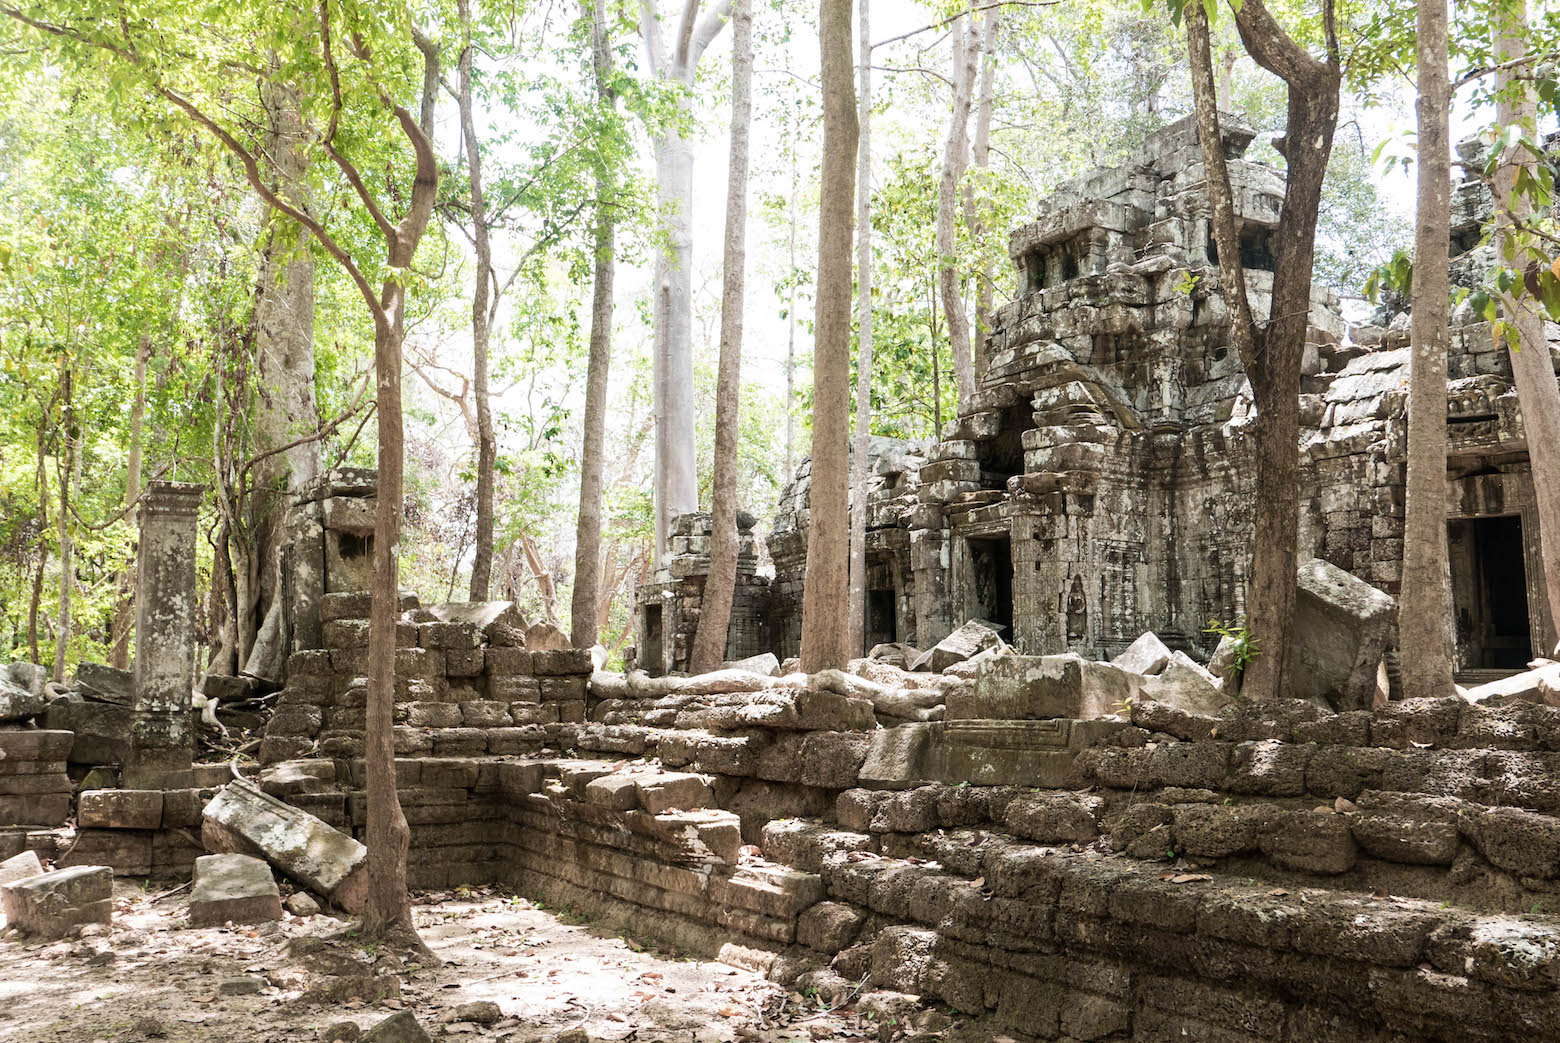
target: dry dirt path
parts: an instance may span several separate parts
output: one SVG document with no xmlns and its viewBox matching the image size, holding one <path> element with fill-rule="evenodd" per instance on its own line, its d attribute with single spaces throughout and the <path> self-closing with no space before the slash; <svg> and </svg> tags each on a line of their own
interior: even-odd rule
<svg viewBox="0 0 1560 1043">
<path fill-rule="evenodd" d="M 143 1040 L 285 1043 L 355 1036 L 347 1021 L 366 1028 L 399 1008 L 410 1008 L 434 1037 L 510 1043 L 617 1043 L 711 1043 L 878 1038 L 881 1024 L 872 1014 L 849 1011 L 818 1015 L 800 998 L 753 974 L 722 964 L 651 952 L 492 889 L 417 896 L 414 909 L 420 934 L 440 960 L 439 966 L 411 966 L 341 933 L 350 925 L 324 916 L 286 919 L 260 928 L 187 928 L 183 893 L 165 897 L 119 882 L 113 928 L 88 927 L 85 937 L 54 942 L 0 941 L 0 1039 L 9 1043 L 119 1043 Z"/>
</svg>

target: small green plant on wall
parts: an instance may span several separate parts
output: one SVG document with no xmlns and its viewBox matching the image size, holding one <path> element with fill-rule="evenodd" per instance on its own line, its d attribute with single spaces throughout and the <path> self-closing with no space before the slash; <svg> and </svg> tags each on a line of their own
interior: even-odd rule
<svg viewBox="0 0 1560 1043">
<path fill-rule="evenodd" d="M 1251 661 L 1262 653 L 1258 642 L 1241 620 L 1227 624 L 1217 619 L 1211 619 L 1203 632 L 1228 639 L 1232 642 L 1231 650 L 1234 657 L 1232 666 L 1234 670 L 1243 672 Z"/>
</svg>

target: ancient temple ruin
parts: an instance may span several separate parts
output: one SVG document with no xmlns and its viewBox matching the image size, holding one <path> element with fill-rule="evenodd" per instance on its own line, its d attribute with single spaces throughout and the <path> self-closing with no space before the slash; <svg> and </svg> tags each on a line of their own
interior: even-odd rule
<svg viewBox="0 0 1560 1043">
<path fill-rule="evenodd" d="M 1011 234 L 1015 296 L 992 315 L 980 387 L 939 443 L 918 446 L 874 438 L 869 514 L 865 647 L 888 641 L 928 648 L 969 618 L 996 622 L 1019 652 L 1110 658 L 1147 630 L 1174 647 L 1210 651 L 1207 621 L 1244 615 L 1255 473 L 1250 389 L 1229 337 L 1193 121 L 1189 118 L 1151 135 L 1132 164 L 1093 172 L 1059 187 L 1032 221 Z M 1460 670 L 1519 669 L 1557 642 L 1542 586 L 1534 493 L 1507 354 L 1482 322 L 1462 314 L 1454 328 L 1448 401 L 1450 501 L 1448 511 Z M 1319 289 L 1313 296 L 1302 389 L 1302 486 L 1299 559 L 1322 558 L 1388 593 L 1397 593 L 1402 558 L 1407 325 L 1346 327 L 1335 299 Z M 808 467 L 805 461 L 782 499 L 767 545 L 776 569 L 768 596 L 747 598 L 781 660 L 798 654 L 806 546 Z M 1243 158 L 1254 133 L 1226 119 L 1225 142 L 1253 310 L 1266 315 L 1271 284 L 1271 244 L 1285 185 L 1279 171 Z M 702 575 L 695 564 L 674 592 L 662 585 L 639 598 L 660 617 L 696 618 Z M 1489 212 L 1488 192 L 1472 176 L 1458 188 L 1456 241 L 1472 249 Z M 1458 260 L 1457 272 L 1468 283 L 1494 260 L 1487 245 Z M 686 648 L 680 652 L 642 661 L 653 670 L 686 668 Z M 640 611 L 640 647 L 655 641 L 653 616 Z M 734 612 L 732 633 L 751 631 L 756 621 Z"/>
</svg>

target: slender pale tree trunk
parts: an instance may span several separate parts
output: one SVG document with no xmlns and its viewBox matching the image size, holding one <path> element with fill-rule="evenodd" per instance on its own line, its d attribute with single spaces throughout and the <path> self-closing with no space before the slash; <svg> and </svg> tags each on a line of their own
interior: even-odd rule
<svg viewBox="0 0 1560 1043">
<path fill-rule="evenodd" d="M 374 566 L 368 650 L 369 674 L 364 757 L 367 804 L 368 892 L 363 915 L 364 931 L 371 936 L 403 931 L 415 937 L 406 884 L 410 829 L 398 798 L 394 754 L 396 624 L 399 616 L 399 557 L 404 488 L 404 440 L 401 383 L 406 288 L 399 277 L 385 278 L 375 313 L 375 368 L 378 431 L 378 472 L 373 555 Z M 439 82 L 438 43 L 414 33 L 425 62 L 418 119 L 398 107 L 397 116 L 416 153 L 416 173 L 406 214 L 387 234 L 387 267 L 393 274 L 409 269 L 433 211 L 437 193 L 437 165 L 431 145 L 435 100 Z"/>
<path fill-rule="evenodd" d="M 796 279 L 797 205 L 799 182 L 796 143 L 790 145 L 792 183 L 789 204 L 789 253 L 788 270 L 791 274 L 787 307 L 788 331 L 785 368 L 786 380 L 786 438 L 784 479 L 789 484 L 795 477 L 795 448 L 796 436 L 795 395 Z"/>
<path fill-rule="evenodd" d="M 820 189 L 820 212 L 813 378 L 814 398 L 809 533 L 805 571 L 800 664 L 805 672 L 844 667 L 849 657 L 848 630 L 844 616 L 849 598 L 849 405 L 852 215 L 858 130 L 852 77 L 851 0 L 820 0 L 819 23 L 824 132 Z"/>
<path fill-rule="evenodd" d="M 953 103 L 938 189 L 936 228 L 936 240 L 939 257 L 938 281 L 949 330 L 949 338 L 961 411 L 975 389 L 970 330 L 960 287 L 956 219 L 958 186 L 964 173 L 969 151 L 968 123 L 981 33 L 972 11 L 959 21 L 952 39 L 953 61 Z"/>
<path fill-rule="evenodd" d="M 1544 319 L 1532 297 L 1507 297 L 1502 300 L 1506 321 L 1516 327 L 1516 343 L 1509 351 L 1523 422 L 1537 504 L 1541 564 L 1552 639 L 1554 629 L 1560 629 L 1560 389 L 1544 330 Z M 1507 244 L 1518 238 L 1511 225 L 1529 219 L 1533 208 L 1529 196 L 1511 191 L 1518 170 L 1525 167 L 1533 175 L 1534 160 L 1519 144 L 1504 154 L 1492 182 L 1496 205 L 1496 256 L 1508 257 Z M 1522 68 L 1508 67 L 1497 72 L 1497 122 L 1503 126 L 1520 124 L 1529 135 L 1537 134 L 1536 104 Z M 1528 21 L 1525 0 L 1504 0 L 1493 7 L 1494 61 L 1498 67 L 1526 56 Z M 1551 648 L 1534 649 L 1537 654 L 1550 654 Z"/>
<path fill-rule="evenodd" d="M 993 267 L 989 252 L 981 241 L 986 233 L 989 187 L 985 179 L 989 172 L 990 128 L 994 104 L 995 48 L 1001 8 L 985 11 L 984 38 L 981 47 L 981 74 L 979 95 L 975 107 L 975 130 L 972 148 L 972 164 L 979 173 L 979 180 L 965 186 L 966 219 L 975 253 L 979 261 L 975 276 L 975 308 L 973 333 L 974 381 L 978 382 L 985 374 L 989 364 L 989 347 L 987 343 L 994 294 Z"/>
<path fill-rule="evenodd" d="M 61 476 L 58 536 L 60 548 L 60 576 L 56 641 L 53 669 L 53 680 L 64 683 L 67 653 L 72 634 L 72 602 L 74 582 L 74 561 L 73 530 L 69 520 L 72 500 L 79 492 L 83 435 L 77 424 L 74 403 L 75 373 L 67 366 L 63 371 L 62 449 L 67 465 Z"/>
<path fill-rule="evenodd" d="M 142 474 L 147 362 L 150 354 L 150 335 L 143 333 L 138 347 L 134 371 L 134 395 L 131 408 L 130 443 L 127 463 L 124 507 L 131 510 L 139 498 Z M 120 593 L 116 606 L 111 632 L 112 644 L 109 656 L 110 665 L 120 669 L 128 669 L 130 641 L 134 617 L 134 568 L 128 567 L 120 571 L 117 583 Z M 127 519 L 133 526 L 136 520 L 134 514 L 127 514 Z"/>
<path fill-rule="evenodd" d="M 736 0 L 733 16 L 732 115 L 725 233 L 720 352 L 718 366 L 712 494 L 711 566 L 705 584 L 691 660 L 692 672 L 699 673 L 717 669 L 725 656 L 739 550 L 736 514 L 741 367 L 743 339 L 745 280 L 745 242 L 751 117 L 752 23 L 750 0 Z"/>
<path fill-rule="evenodd" d="M 871 203 L 870 163 L 871 89 L 870 0 L 858 0 L 860 59 L 858 65 L 858 114 L 859 134 L 856 194 L 858 304 L 857 309 L 858 346 L 856 424 L 852 464 L 853 470 L 850 546 L 850 591 L 848 608 L 850 655 L 864 654 L 867 500 L 873 368 L 872 260 L 870 211 Z"/>
<path fill-rule="evenodd" d="M 1420 0 L 1417 8 L 1418 140 L 1417 222 L 1413 272 L 1404 562 L 1399 607 L 1399 628 L 1404 692 L 1408 697 L 1437 697 L 1451 693 L 1453 682 L 1448 636 L 1450 608 L 1446 515 L 1446 406 L 1448 330 L 1450 161 L 1447 0 Z"/>
<path fill-rule="evenodd" d="M 671 518 L 698 509 L 693 397 L 692 334 L 691 228 L 693 151 L 674 124 L 663 129 L 656 143 L 657 196 L 661 237 L 654 270 L 654 378 L 656 430 L 655 505 L 657 563 L 665 552 Z M 641 29 L 651 67 L 659 80 L 678 89 L 676 120 L 686 119 L 691 111 L 691 95 L 699 59 L 730 16 L 731 0 L 723 0 L 699 19 L 700 0 L 691 0 L 683 8 L 670 39 L 663 40 L 653 0 L 642 0 Z"/>
<path fill-rule="evenodd" d="M 255 451 L 263 452 L 285 446 L 318 429 L 319 421 L 314 385 L 314 266 L 309 234 L 293 222 L 277 214 L 260 266 L 254 317 L 255 381 L 253 425 Z M 279 679 L 285 670 L 286 639 L 256 643 L 256 635 L 281 626 L 281 545 L 288 494 L 317 477 L 322 471 L 320 443 L 313 438 L 261 460 L 253 469 L 254 483 L 247 505 L 239 504 L 240 524 L 248 531 L 238 568 L 253 577 L 241 602 L 246 618 L 240 622 L 239 664 L 254 675 Z M 288 90 L 268 87 L 263 92 L 268 120 L 267 148 L 273 159 L 278 192 L 301 206 L 307 206 L 308 149 L 299 102 Z"/>
<path fill-rule="evenodd" d="M 459 86 L 458 99 L 461 127 L 467 155 L 473 236 L 476 258 L 476 284 L 472 302 L 473 366 L 473 393 L 477 431 L 476 529 L 469 592 L 470 601 L 486 601 L 491 583 L 493 547 L 496 444 L 490 408 L 489 378 L 490 306 L 493 276 L 492 255 L 481 167 L 481 147 L 476 133 L 472 92 L 472 72 L 471 11 L 470 0 L 456 0 L 461 29 L 462 47 L 458 64 Z"/>
<path fill-rule="evenodd" d="M 615 272 L 614 233 L 615 188 L 612 173 L 604 161 L 598 160 L 595 175 L 597 196 L 594 241 L 595 265 L 581 465 L 581 488 L 576 535 L 575 578 L 571 604 L 571 641 L 576 648 L 588 648 L 598 642 L 600 626 L 599 602 L 602 571 L 601 556 L 601 510 L 604 464 L 605 417 L 612 345 L 613 291 Z M 599 105 L 607 114 L 615 109 L 616 95 L 609 85 L 611 54 L 607 33 L 605 0 L 592 0 L 592 58 Z"/>
</svg>

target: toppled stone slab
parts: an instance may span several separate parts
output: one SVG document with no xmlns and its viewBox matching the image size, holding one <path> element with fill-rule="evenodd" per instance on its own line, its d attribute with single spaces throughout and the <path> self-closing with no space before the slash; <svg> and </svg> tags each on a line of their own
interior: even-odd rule
<svg viewBox="0 0 1560 1043">
<path fill-rule="evenodd" d="M 1312 558 L 1299 568 L 1293 636 L 1293 664 L 1288 680 L 1292 695 L 1301 698 L 1326 698 L 1339 710 L 1369 709 L 1373 702 L 1378 667 L 1389 642 L 1396 609 L 1394 598 L 1326 561 Z"/>
<path fill-rule="evenodd" d="M 946 716 L 948 720 L 975 719 L 1035 720 L 1058 718 L 1091 719 L 1118 712 L 1142 690 L 1145 678 L 1110 664 L 1087 661 L 1074 654 L 1046 656 L 1003 656 L 993 660 L 977 677 L 968 691 L 949 691 Z"/>
<path fill-rule="evenodd" d="M 77 866 L 27 877 L 0 888 L 0 905 L 7 918 L 8 925 L 42 937 L 62 937 L 75 925 L 94 923 L 110 923 L 113 869 L 106 866 Z"/>
<path fill-rule="evenodd" d="M 1468 689 L 1465 696 L 1468 701 L 1487 706 L 1501 706 L 1521 702 L 1560 706 L 1560 664 L 1544 666 Z"/>
<path fill-rule="evenodd" d="M 1225 691 L 1222 681 L 1181 651 L 1176 651 L 1160 674 L 1147 679 L 1143 687 L 1143 697 L 1191 713 L 1214 714 L 1232 701 L 1233 697 Z"/>
<path fill-rule="evenodd" d="M 774 653 L 768 652 L 759 655 L 748 657 L 744 659 L 722 663 L 720 669 L 725 670 L 740 670 L 764 676 L 779 676 L 779 659 Z"/>
<path fill-rule="evenodd" d="M 226 853 L 202 856 L 195 860 L 189 912 L 190 925 L 197 927 L 214 926 L 229 922 L 244 924 L 280 920 L 282 912 L 280 893 L 269 865 L 261 859 L 242 854 Z"/>
<path fill-rule="evenodd" d="M 46 676 L 40 668 L 29 662 L 17 661 L 0 668 L 0 723 L 20 722 L 33 718 L 44 712 L 47 706 L 44 685 Z"/>
<path fill-rule="evenodd" d="M 131 671 L 91 662 L 83 662 L 77 665 L 73 686 L 86 700 L 113 704 L 129 708 L 133 705 L 135 695 L 134 678 Z"/>
<path fill-rule="evenodd" d="M 1001 628 L 998 624 L 972 618 L 915 660 L 910 669 L 917 671 L 924 669 L 939 673 L 955 664 L 971 658 L 984 650 L 1002 645 Z"/>
<path fill-rule="evenodd" d="M 351 913 L 362 910 L 367 885 L 366 848 L 350 836 L 335 829 L 318 818 L 265 793 L 248 780 L 235 780 L 220 791 L 205 808 L 201 838 L 210 852 L 248 854 L 265 859 L 284 874 Z"/>
<path fill-rule="evenodd" d="M 29 849 L 0 862 L 0 887 L 44 872 L 43 866 L 35 851 Z"/>
<path fill-rule="evenodd" d="M 1131 672 L 1146 675 L 1158 674 L 1167 664 L 1173 653 L 1154 632 L 1145 632 L 1123 652 L 1110 661 L 1112 665 Z"/>
</svg>

